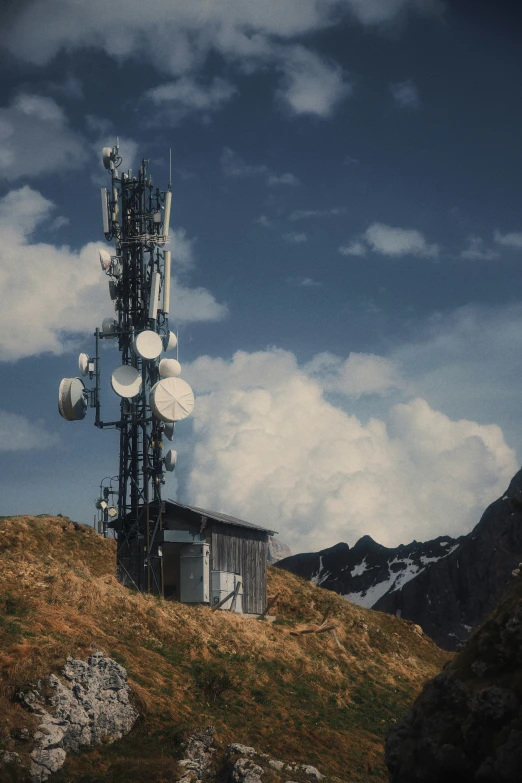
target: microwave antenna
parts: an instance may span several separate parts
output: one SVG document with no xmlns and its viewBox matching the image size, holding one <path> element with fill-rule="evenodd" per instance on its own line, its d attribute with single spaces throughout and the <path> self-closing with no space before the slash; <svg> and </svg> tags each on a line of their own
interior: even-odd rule
<svg viewBox="0 0 522 783">
<path fill-rule="evenodd" d="M 166 471 L 174 470 L 177 456 L 174 450 L 164 451 L 164 439 L 173 440 L 175 423 L 189 416 L 194 406 L 194 396 L 190 387 L 181 377 L 181 367 L 177 359 L 161 358 L 163 353 L 177 348 L 177 336 L 167 327 L 170 308 L 171 254 L 168 248 L 172 193 L 170 181 L 165 192 L 153 187 L 151 176 L 147 172 L 148 160 L 143 160 L 137 176 L 130 171 L 120 174 L 118 170 L 122 162 L 118 141 L 114 147 L 105 147 L 102 152 L 103 164 L 111 178 L 110 188 L 101 188 L 102 223 L 105 239 L 115 245 L 99 250 L 100 265 L 109 279 L 109 295 L 114 304 L 115 316 L 104 318 L 101 328 L 96 328 L 94 357 L 81 353 L 78 362 L 80 377 L 62 379 L 59 391 L 59 413 L 68 421 L 84 419 L 89 406 L 95 409 L 95 426 L 101 429 L 114 428 L 120 432 L 119 475 L 110 478 L 109 486 L 100 485 L 100 495 L 95 504 L 100 514 L 100 529 L 106 537 L 112 530 L 117 542 L 117 574 L 120 581 L 142 592 L 163 593 L 160 536 L 163 509 L 162 494 Z M 114 421 L 102 421 L 101 414 L 100 340 L 116 340 L 120 354 L 120 362 L 112 373 L 110 381 L 113 392 L 119 397 L 120 418 Z M 88 376 L 95 386 L 89 390 L 82 379 Z"/>
</svg>

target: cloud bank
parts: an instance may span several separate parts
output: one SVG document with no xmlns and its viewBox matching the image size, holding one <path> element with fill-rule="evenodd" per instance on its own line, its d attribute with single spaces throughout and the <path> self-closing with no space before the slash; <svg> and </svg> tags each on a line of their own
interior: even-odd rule
<svg viewBox="0 0 522 783">
<path fill-rule="evenodd" d="M 82 166 L 86 159 L 85 143 L 82 137 L 71 129 L 61 107 L 51 98 L 25 93 L 19 93 L 9 106 L 0 108 L 0 178 L 11 182 L 22 177 L 43 175 L 49 172 L 62 169 L 64 173 Z"/>
<path fill-rule="evenodd" d="M 254 353 L 237 352 L 230 361 L 201 357 L 185 369 L 186 376 L 199 394 L 194 419 L 195 444 L 192 465 L 186 490 L 191 502 L 205 508 L 221 510 L 277 530 L 295 551 L 315 550 L 343 540 L 351 544 L 367 533 L 383 544 L 392 546 L 412 540 L 467 532 L 478 519 L 485 506 L 503 491 L 517 467 L 514 451 L 506 445 L 501 428 L 464 419 L 454 420 L 432 407 L 424 398 L 416 397 L 384 407 L 385 415 L 364 421 L 350 412 L 356 399 L 365 395 L 386 396 L 392 388 L 407 391 L 397 365 L 379 356 L 353 355 L 346 360 L 323 353 L 302 368 L 292 353 L 273 349 Z"/>
<path fill-rule="evenodd" d="M 102 0 L 91 0 L 87 3 L 64 0 L 34 0 L 10 11 L 0 31 L 0 42 L 15 57 L 40 66 L 47 64 L 60 52 L 86 49 L 102 51 L 120 63 L 129 60 L 143 60 L 153 65 L 158 72 L 175 80 L 159 86 L 148 95 L 154 101 L 169 105 L 175 112 L 214 111 L 230 100 L 234 92 L 233 86 L 222 80 L 206 87 L 194 81 L 212 54 L 248 73 L 270 66 L 282 75 L 276 96 L 290 114 L 328 117 L 350 90 L 348 81 L 338 66 L 301 45 L 298 40 L 332 26 L 342 20 L 354 20 L 367 27 L 379 28 L 405 18 L 408 13 L 432 14 L 440 12 L 442 6 L 438 0 L 281 0 L 210 2 L 203 0 L 154 0 L 144 3 L 140 0 L 117 0 L 109 4 Z"/>
</svg>

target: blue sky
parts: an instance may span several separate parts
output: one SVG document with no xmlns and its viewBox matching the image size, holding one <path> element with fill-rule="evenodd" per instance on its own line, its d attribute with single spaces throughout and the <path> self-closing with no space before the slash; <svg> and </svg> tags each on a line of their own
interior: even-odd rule
<svg viewBox="0 0 522 783">
<path fill-rule="evenodd" d="M 142 157 L 150 158 L 155 185 L 167 185 L 169 148 L 173 159 L 172 249 L 174 265 L 172 324 L 179 328 L 182 371 L 197 395 L 194 416 L 177 427 L 178 469 L 165 494 L 274 527 L 295 551 L 354 541 L 366 532 L 387 545 L 468 531 L 519 467 L 522 433 L 519 413 L 522 343 L 520 173 L 522 169 L 521 11 L 515 2 L 412 0 L 232 0 L 210 3 L 199 0 L 114 1 L 31 0 L 4 5 L 0 28 L 0 221 L 3 239 L 0 251 L 0 461 L 1 514 L 60 512 L 89 523 L 100 478 L 117 472 L 118 448 L 114 433 L 95 430 L 91 416 L 81 423 L 65 423 L 56 412 L 59 379 L 77 374 L 77 353 L 92 350 L 91 333 L 112 308 L 96 258 L 103 244 L 98 188 L 106 182 L 100 148 L 120 137 L 125 167 L 137 168 Z M 105 418 L 117 412 L 117 400 L 107 386 L 119 354 L 112 346 L 103 352 Z"/>
</svg>

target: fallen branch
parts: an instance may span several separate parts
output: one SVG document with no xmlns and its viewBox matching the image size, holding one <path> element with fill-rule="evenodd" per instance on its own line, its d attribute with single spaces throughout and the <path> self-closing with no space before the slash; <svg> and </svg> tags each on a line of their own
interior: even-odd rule
<svg viewBox="0 0 522 783">
<path fill-rule="evenodd" d="M 317 635 L 318 634 L 323 633 L 330 631 L 334 631 L 338 628 L 336 624 L 331 624 L 326 626 L 322 626 L 316 630 Z"/>
<path fill-rule="evenodd" d="M 310 627 L 298 630 L 299 631 L 290 631 L 290 635 L 298 636 L 308 634 L 313 634 L 324 633 L 328 631 L 334 631 L 338 626 L 335 624 L 328 625 L 322 625 L 315 627 Z"/>
</svg>

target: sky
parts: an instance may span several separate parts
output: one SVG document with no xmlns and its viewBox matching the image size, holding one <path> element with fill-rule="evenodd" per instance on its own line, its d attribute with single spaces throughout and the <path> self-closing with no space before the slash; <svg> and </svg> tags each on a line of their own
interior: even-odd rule
<svg viewBox="0 0 522 783">
<path fill-rule="evenodd" d="M 228 513 L 275 530 L 294 552 L 316 550 L 368 534 L 386 546 L 469 532 L 518 469 L 522 453 L 521 393 L 522 385 L 522 10 L 517 2 L 477 0 L 148 0 L 4 0 L 0 14 L 0 514 L 61 513 L 92 525 L 100 479 L 118 472 L 117 433 L 95 429 L 92 410 L 82 422 L 65 422 L 57 413 L 57 393 L 61 378 L 76 376 L 78 352 L 93 352 L 93 331 L 112 310 L 107 283 L 96 258 L 103 239 L 98 188 L 108 183 L 100 151 L 119 137 L 124 169 L 137 170 L 142 158 L 149 159 L 155 186 L 166 188 L 172 149 L 171 249 L 173 258 L 171 327 L 179 330 L 179 360 L 196 397 L 195 413 L 176 428 L 178 464 L 163 493 L 185 503 Z M 118 417 L 118 399 L 109 388 L 110 374 L 120 362 L 117 347 L 105 344 L 102 354 L 103 418 Z"/>
</svg>

